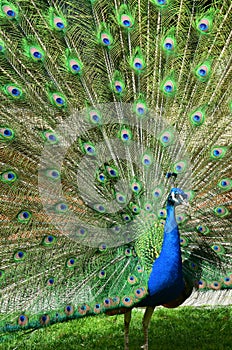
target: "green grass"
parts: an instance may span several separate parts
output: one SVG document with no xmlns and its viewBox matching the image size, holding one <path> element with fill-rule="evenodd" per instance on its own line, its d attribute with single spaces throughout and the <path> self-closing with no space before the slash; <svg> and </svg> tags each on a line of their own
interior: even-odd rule
<svg viewBox="0 0 232 350">
<path fill-rule="evenodd" d="M 213 349 L 221 350 L 232 349 L 232 307 L 222 307 L 213 309 L 185 307 L 175 309 L 168 309 L 160 308 L 155 311 L 151 322 L 149 334 L 149 350 L 209 350 Z M 106 316 L 89 317 L 47 327 L 28 334 L 24 335 L 18 333 L 14 338 L 6 341 L 0 345 L 1 350 L 25 349 L 31 350 L 35 349 L 48 350 L 77 350 L 81 349 L 94 350 L 110 350 L 119 349 L 123 350 L 124 345 L 123 320 L 123 315 L 110 317 Z M 141 326 L 143 313 L 135 309 L 133 311 L 130 332 L 130 350 L 138 350 L 143 343 L 143 335 Z"/>
</svg>

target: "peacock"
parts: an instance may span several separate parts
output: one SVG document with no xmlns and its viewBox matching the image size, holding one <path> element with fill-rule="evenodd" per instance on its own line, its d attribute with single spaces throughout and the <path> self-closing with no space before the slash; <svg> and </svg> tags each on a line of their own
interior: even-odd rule
<svg viewBox="0 0 232 350">
<path fill-rule="evenodd" d="M 229 0 L 13 0 L 0 0 L 0 197 L 0 335 L 3 340 L 19 331 L 24 332 L 53 324 L 87 316 L 125 314 L 125 350 L 129 348 L 129 327 L 132 308 L 146 307 L 143 321 L 144 349 L 148 349 L 148 326 L 155 306 L 176 307 L 192 296 L 192 290 L 220 302 L 220 297 L 231 296 L 232 280 L 231 194 L 232 184 L 231 160 L 232 116 L 231 84 L 232 76 L 232 4 Z"/>
</svg>

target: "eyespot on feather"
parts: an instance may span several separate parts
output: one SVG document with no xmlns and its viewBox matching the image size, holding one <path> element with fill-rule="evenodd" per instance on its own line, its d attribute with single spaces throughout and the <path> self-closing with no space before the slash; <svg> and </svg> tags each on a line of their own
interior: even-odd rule
<svg viewBox="0 0 232 350">
<path fill-rule="evenodd" d="M 2 181 L 4 183 L 9 184 L 9 185 L 14 183 L 18 178 L 17 174 L 12 170 L 7 170 L 9 171 L 4 171 L 4 172 L 0 174 L 0 181 Z"/>
<path fill-rule="evenodd" d="M 23 314 L 21 314 L 18 318 L 18 325 L 22 327 L 26 326 L 27 325 L 29 320 L 27 316 Z"/>
<path fill-rule="evenodd" d="M 0 125 L 0 142 L 5 142 L 13 140 L 15 138 L 15 134 L 13 130 L 13 129 L 6 127 L 1 127 Z"/>
</svg>

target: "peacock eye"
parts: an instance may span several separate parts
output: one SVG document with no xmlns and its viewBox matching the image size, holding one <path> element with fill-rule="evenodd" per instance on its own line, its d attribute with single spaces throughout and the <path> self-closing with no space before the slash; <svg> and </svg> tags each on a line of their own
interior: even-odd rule
<svg viewBox="0 0 232 350">
<path fill-rule="evenodd" d="M 74 312 L 74 307 L 71 305 L 67 305 L 64 310 L 64 311 L 67 316 L 71 316 Z"/>
<path fill-rule="evenodd" d="M 47 281 L 47 285 L 51 287 L 52 286 L 53 286 L 55 281 L 54 278 L 49 278 Z"/>
<path fill-rule="evenodd" d="M 47 315 L 43 315 L 40 317 L 40 321 L 41 325 L 45 325 L 49 323 L 50 319 L 51 318 Z"/>
<path fill-rule="evenodd" d="M 73 257 L 72 257 L 66 261 L 66 267 L 70 268 L 71 269 L 75 267 L 76 263 L 76 259 Z"/>
<path fill-rule="evenodd" d="M 22 316 L 21 314 L 18 318 L 18 322 L 19 326 L 26 326 L 28 322 L 28 317 L 27 316 L 22 314 Z"/>
<path fill-rule="evenodd" d="M 66 20 L 60 17 L 57 17 L 53 18 L 53 24 L 52 24 L 54 29 L 58 31 L 62 31 L 66 29 Z"/>
<path fill-rule="evenodd" d="M 131 24 L 129 20 L 124 20 L 123 22 L 124 26 L 129 27 Z"/>
<path fill-rule="evenodd" d="M 206 24 L 202 23 L 199 25 L 199 28 L 204 31 L 208 29 L 208 26 Z"/>
</svg>

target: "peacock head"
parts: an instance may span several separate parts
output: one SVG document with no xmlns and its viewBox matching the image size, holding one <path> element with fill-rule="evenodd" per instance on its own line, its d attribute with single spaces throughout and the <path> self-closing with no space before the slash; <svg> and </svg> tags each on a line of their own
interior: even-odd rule
<svg viewBox="0 0 232 350">
<path fill-rule="evenodd" d="M 175 206 L 182 205 L 189 206 L 188 202 L 187 201 L 187 194 L 184 193 L 184 191 L 178 188 L 172 188 L 170 192 L 167 200 L 167 204 L 170 205 L 177 207 Z"/>
</svg>

